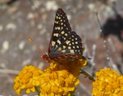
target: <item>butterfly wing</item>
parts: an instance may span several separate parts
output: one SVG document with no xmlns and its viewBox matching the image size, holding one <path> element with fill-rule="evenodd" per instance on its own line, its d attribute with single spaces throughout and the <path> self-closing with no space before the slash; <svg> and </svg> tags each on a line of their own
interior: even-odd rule
<svg viewBox="0 0 123 96">
<path fill-rule="evenodd" d="M 50 41 L 48 53 L 50 58 L 55 59 L 53 58 L 57 58 L 63 56 L 67 56 L 67 57 L 75 55 L 82 55 L 82 45 L 80 37 L 73 31 L 72 31 L 66 15 L 62 9 L 58 9 L 56 13 L 54 26 L 53 29 L 52 36 Z"/>
<path fill-rule="evenodd" d="M 56 50 L 60 44 L 61 44 L 66 40 L 68 35 L 69 35 L 71 31 L 71 27 L 70 26 L 66 15 L 62 9 L 58 9 L 56 13 L 54 25 L 52 35 L 49 46 L 49 50 L 48 50 L 50 54 L 50 52 L 54 52 Z"/>
</svg>

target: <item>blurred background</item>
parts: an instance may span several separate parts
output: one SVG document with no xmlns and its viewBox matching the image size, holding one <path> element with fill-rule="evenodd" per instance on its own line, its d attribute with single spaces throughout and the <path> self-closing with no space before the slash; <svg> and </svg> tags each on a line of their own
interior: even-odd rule
<svg viewBox="0 0 123 96">
<path fill-rule="evenodd" d="M 82 39 L 83 45 L 86 49 L 85 55 L 89 60 L 90 67 L 84 69 L 91 73 L 92 73 L 102 68 L 109 66 L 117 70 L 122 74 L 123 72 L 123 33 L 123 0 L 0 0 L 0 95 L 7 96 L 16 96 L 16 95 L 13 89 L 13 80 L 17 74 L 25 65 L 30 64 L 37 66 L 42 69 L 47 66 L 41 59 L 41 54 L 47 53 L 48 46 L 52 31 L 54 22 L 55 13 L 58 8 L 62 8 L 66 13 L 70 22 L 72 29 L 76 31 Z M 89 79 L 82 75 L 80 75 L 81 83 L 76 93 L 77 96 L 91 96 L 92 83 Z M 98 18 L 99 20 L 101 22 L 98 22 Z M 30 94 L 29 96 L 34 96 Z M 95 14 L 98 13 L 98 16 Z M 102 32 L 99 30 L 102 29 Z"/>
</svg>

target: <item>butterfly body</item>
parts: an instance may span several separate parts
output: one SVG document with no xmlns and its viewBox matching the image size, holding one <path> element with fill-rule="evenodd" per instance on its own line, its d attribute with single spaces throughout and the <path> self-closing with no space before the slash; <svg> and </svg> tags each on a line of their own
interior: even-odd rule
<svg viewBox="0 0 123 96">
<path fill-rule="evenodd" d="M 83 55 L 83 50 L 82 46 L 81 39 L 76 33 L 74 30 L 73 32 L 68 21 L 67 17 L 65 13 L 62 9 L 58 9 L 56 13 L 54 25 L 52 35 L 50 42 L 48 51 L 48 55 L 46 56 L 45 54 L 45 59 L 49 60 L 53 60 L 61 64 L 64 63 L 71 63 L 80 59 L 81 59 L 85 58 L 81 55 Z"/>
</svg>

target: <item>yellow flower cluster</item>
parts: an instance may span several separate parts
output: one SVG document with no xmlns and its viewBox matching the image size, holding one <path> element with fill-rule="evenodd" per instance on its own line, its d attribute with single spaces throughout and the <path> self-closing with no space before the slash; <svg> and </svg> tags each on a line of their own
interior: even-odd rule
<svg viewBox="0 0 123 96">
<path fill-rule="evenodd" d="M 26 93 L 35 92 L 35 86 L 39 86 L 40 79 L 39 78 L 39 77 L 42 73 L 42 71 L 38 68 L 31 65 L 27 66 L 25 66 L 20 72 L 16 78 L 15 77 L 14 84 L 15 82 L 14 87 L 14 88 L 17 94 L 21 93 L 22 90 L 25 89 Z"/>
<path fill-rule="evenodd" d="M 20 94 L 23 90 L 25 90 L 27 94 L 28 93 L 39 91 L 37 92 L 41 95 L 39 96 L 67 96 L 74 92 L 76 87 L 79 83 L 78 74 L 82 65 L 83 66 L 88 62 L 85 60 L 81 60 L 78 62 L 74 62 L 74 64 L 66 65 L 66 66 L 58 64 L 57 63 L 53 61 L 51 62 L 49 67 L 48 67 L 44 70 L 43 71 L 36 67 L 30 65 L 23 68 L 15 79 L 14 84 L 14 88 L 16 92 L 16 93 Z"/>
<path fill-rule="evenodd" d="M 40 82 L 41 96 L 55 96 L 53 95 L 58 96 L 63 96 L 61 95 L 65 96 L 68 96 L 68 94 L 71 94 L 69 93 L 74 91 L 76 86 L 79 84 L 79 80 L 72 74 L 66 70 L 61 68 L 62 67 L 58 67 L 60 66 L 56 64 L 51 64 L 51 67 L 50 67 L 44 71 L 44 72 L 41 76 L 40 78 L 42 78 L 41 82 Z"/>
<path fill-rule="evenodd" d="M 93 83 L 93 87 L 92 94 L 94 96 L 123 96 L 123 76 L 121 75 L 117 72 L 109 68 L 104 68 L 106 69 L 103 69 L 96 73 L 96 79 Z"/>
</svg>

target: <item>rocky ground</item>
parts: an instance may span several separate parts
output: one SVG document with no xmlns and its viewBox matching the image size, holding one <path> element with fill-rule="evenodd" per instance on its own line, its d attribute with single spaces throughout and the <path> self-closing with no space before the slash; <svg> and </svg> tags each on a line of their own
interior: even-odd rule
<svg viewBox="0 0 123 96">
<path fill-rule="evenodd" d="M 81 37 L 84 44 L 82 44 L 88 48 L 88 53 L 90 57 L 95 53 L 94 58 L 95 56 L 94 61 L 96 65 L 95 67 L 97 71 L 105 66 L 107 66 L 107 50 L 109 49 L 109 53 L 111 60 L 112 64 L 122 64 L 122 56 L 123 50 L 122 41 L 119 41 L 116 36 L 109 36 L 108 43 L 109 48 L 105 47 L 104 44 L 103 40 L 100 36 L 100 34 L 99 29 L 100 29 L 99 25 L 97 21 L 97 18 L 94 12 L 98 10 L 99 14 L 101 23 L 102 24 L 105 22 L 107 18 L 111 16 L 113 13 L 109 6 L 111 6 L 111 0 L 107 3 L 104 3 L 107 1 L 103 0 L 49 0 L 0 0 L 0 95 L 7 96 L 16 96 L 16 95 L 13 89 L 13 80 L 20 69 L 21 70 L 25 65 L 30 64 L 32 64 L 41 68 L 43 68 L 46 66 L 42 61 L 40 57 L 42 53 L 46 53 L 48 48 L 49 41 L 51 36 L 54 20 L 55 13 L 58 8 L 63 8 L 64 10 L 67 14 L 71 25 L 73 30 L 75 30 L 79 35 Z M 91 81 L 83 76 L 81 74 L 80 78 L 82 82 L 78 90 L 81 95 L 78 96 L 90 96 L 91 90 Z M 118 0 L 116 3 L 116 8 L 119 13 L 123 16 L 123 9 L 122 11 L 123 6 L 123 2 L 122 0 Z M 9 2 L 12 1 L 14 2 Z"/>
</svg>

